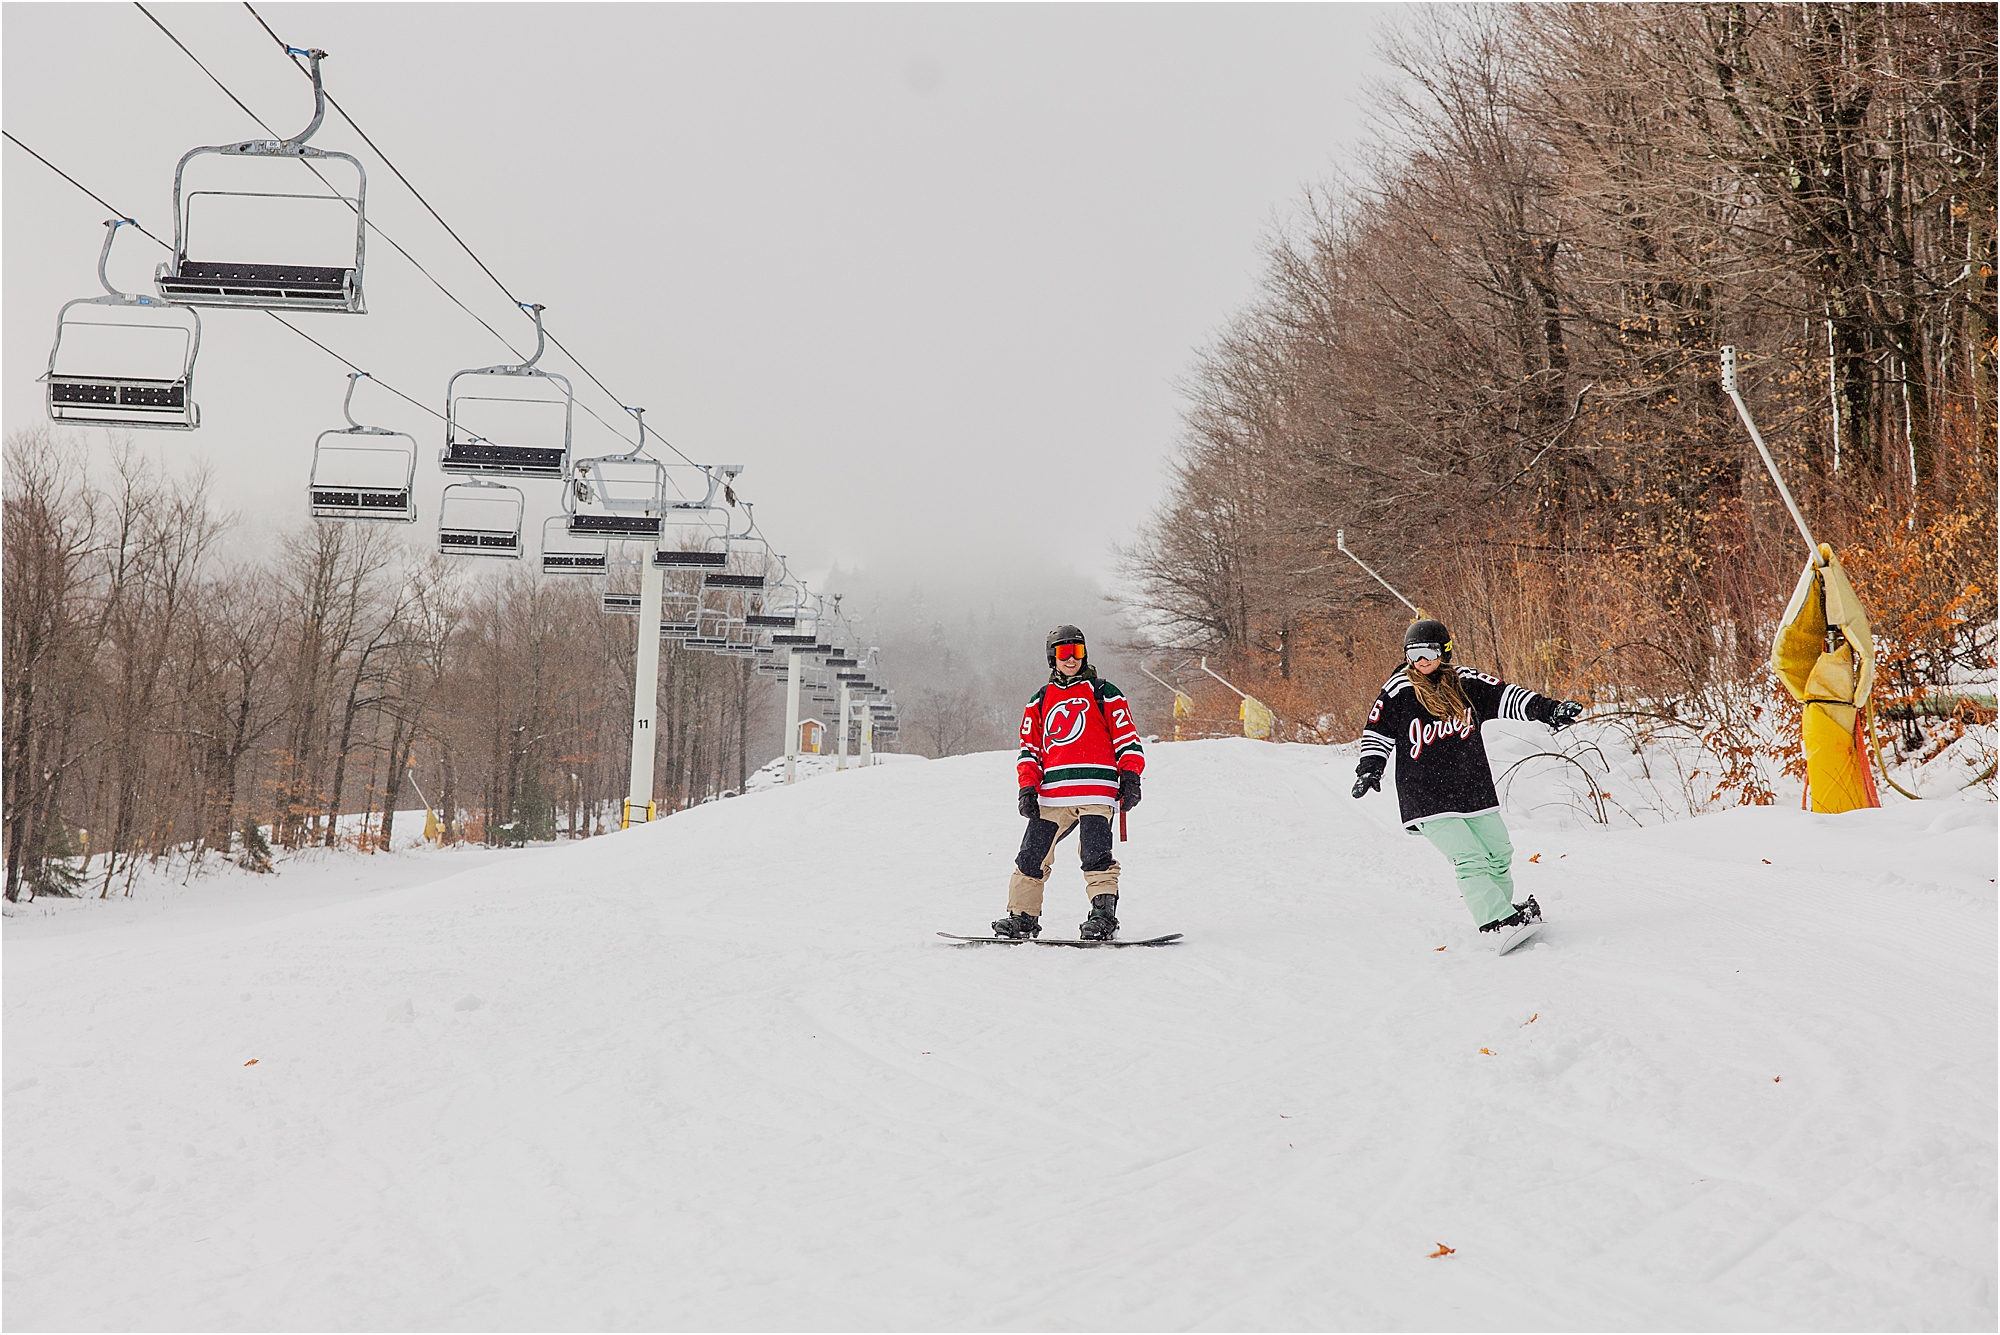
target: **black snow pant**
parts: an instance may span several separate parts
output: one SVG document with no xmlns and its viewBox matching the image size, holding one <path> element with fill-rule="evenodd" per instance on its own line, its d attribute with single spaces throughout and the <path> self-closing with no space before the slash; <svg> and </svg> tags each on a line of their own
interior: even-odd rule
<svg viewBox="0 0 2000 1335">
<path fill-rule="evenodd" d="M 1078 832 L 1087 899 L 1104 894 L 1118 895 L 1119 865 L 1112 856 L 1112 806 L 1058 807 L 1042 805 L 1040 818 L 1028 820 L 1009 886 L 1008 912 L 1041 916 L 1045 883 L 1054 860 L 1056 844 L 1073 832 Z"/>
</svg>

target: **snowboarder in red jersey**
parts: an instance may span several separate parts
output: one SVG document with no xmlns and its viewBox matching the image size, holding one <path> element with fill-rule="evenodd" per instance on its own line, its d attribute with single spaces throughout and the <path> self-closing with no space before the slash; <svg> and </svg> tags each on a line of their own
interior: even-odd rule
<svg viewBox="0 0 2000 1335">
<path fill-rule="evenodd" d="M 1027 703 L 1020 728 L 1018 809 L 1028 822 L 1008 889 L 1008 915 L 992 924 L 996 936 L 1028 939 L 1039 935 L 1045 882 L 1054 861 L 1056 843 L 1077 831 L 1090 911 L 1078 934 L 1084 940 L 1112 940 L 1118 928 L 1119 864 L 1113 859 L 1111 823 L 1114 810 L 1130 810 L 1140 802 L 1144 753 L 1124 695 L 1090 666 L 1083 631 L 1065 624 L 1050 632 L 1044 641 L 1050 678 Z"/>
<path fill-rule="evenodd" d="M 1450 666 L 1453 647 L 1449 631 L 1441 622 L 1422 618 L 1406 630 L 1406 664 L 1391 675 L 1371 709 L 1362 734 L 1354 798 L 1379 787 L 1391 753 L 1396 756 L 1396 784 L 1403 823 L 1410 831 L 1423 834 L 1454 864 L 1462 897 L 1483 932 L 1502 932 L 1540 922 L 1542 912 L 1531 895 L 1524 904 L 1512 904 L 1512 844 L 1499 811 L 1499 800 L 1479 729 L 1488 719 L 1501 718 L 1542 722 L 1557 732 L 1575 722 L 1585 708 L 1575 701 L 1559 701 L 1479 672 Z"/>
</svg>

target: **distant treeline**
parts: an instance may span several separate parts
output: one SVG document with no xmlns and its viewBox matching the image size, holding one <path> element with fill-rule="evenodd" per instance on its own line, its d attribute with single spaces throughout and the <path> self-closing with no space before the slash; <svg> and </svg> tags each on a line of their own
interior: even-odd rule
<svg viewBox="0 0 2000 1335">
<path fill-rule="evenodd" d="M 1807 554 L 1718 381 L 1718 347 L 1738 347 L 1747 397 L 1819 539 L 1838 547 L 1877 623 L 1886 665 L 1878 698 L 1910 696 L 1992 663 L 1983 630 L 1995 617 L 1996 7 L 1990 4 L 1486 5 L 1419 11 L 1386 46 L 1398 81 L 1372 98 L 1374 130 L 1353 171 L 1308 192 L 1271 244 L 1262 288 L 1188 373 L 1184 437 L 1166 500 L 1127 557 L 1133 612 L 1156 642 L 1225 656 L 1278 708 L 1291 736 L 1348 736 L 1398 654 L 1406 611 L 1336 548 L 1336 536 L 1458 635 L 1460 659 L 1548 690 L 1648 701 L 1663 716 L 1714 720 L 1731 696 L 1768 690 L 1759 664 Z"/>
<path fill-rule="evenodd" d="M 4 526 L 4 721 L 6 892 L 80 893 L 84 853 L 98 894 L 143 858 L 217 851 L 256 860 L 262 844 L 389 847 L 395 810 L 423 807 L 406 774 L 444 819 L 446 838 L 512 843 L 617 828 L 628 776 L 636 618 L 602 613 L 597 580 L 544 579 L 535 570 L 428 554 L 398 526 L 309 522 L 288 533 L 262 561 L 221 559 L 225 521 L 212 506 L 204 477 L 162 478 L 125 450 L 102 484 L 85 476 L 83 440 L 36 429 L 7 440 Z M 777 745 L 779 693 L 744 660 L 685 650 L 662 645 L 655 798 L 669 812 L 739 787 Z"/>
</svg>

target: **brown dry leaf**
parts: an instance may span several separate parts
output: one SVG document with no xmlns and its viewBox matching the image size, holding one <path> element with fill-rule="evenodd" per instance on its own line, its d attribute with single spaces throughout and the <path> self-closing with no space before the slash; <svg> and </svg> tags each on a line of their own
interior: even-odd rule
<svg viewBox="0 0 2000 1335">
<path fill-rule="evenodd" d="M 1770 859 L 1759 859 L 1766 865 L 1773 865 Z"/>
<path fill-rule="evenodd" d="M 1440 1242 L 1438 1242 L 1436 1250 L 1429 1254 L 1429 1257 L 1433 1259 L 1454 1254 L 1456 1250 Z"/>
<path fill-rule="evenodd" d="M 1541 855 L 1538 853 L 1530 856 L 1527 860 L 1531 863 L 1538 863 Z"/>
<path fill-rule="evenodd" d="M 1520 1027 L 1526 1027 L 1526 1025 L 1535 1022 L 1538 1018 L 1539 1013 L 1537 1012 L 1532 1014 L 1528 1021 L 1524 1021 Z"/>
<path fill-rule="evenodd" d="M 1776 1083 L 1781 1081 L 1781 1077 L 1774 1076 L 1773 1080 L 1775 1084 Z"/>
<path fill-rule="evenodd" d="M 1445 946 L 1440 946 L 1434 949 L 1440 952 L 1445 950 L 1448 948 Z"/>
<path fill-rule="evenodd" d="M 246 1066 L 257 1064 L 259 1059 L 253 1058 L 243 1064 Z"/>
<path fill-rule="evenodd" d="M 1482 1054 L 1489 1055 L 1497 1055 L 1487 1048 L 1483 1047 L 1479 1050 Z"/>
</svg>

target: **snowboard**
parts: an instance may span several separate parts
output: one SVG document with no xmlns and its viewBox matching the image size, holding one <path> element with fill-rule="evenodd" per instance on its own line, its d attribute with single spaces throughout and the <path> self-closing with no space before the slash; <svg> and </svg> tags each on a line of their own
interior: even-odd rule
<svg viewBox="0 0 2000 1335">
<path fill-rule="evenodd" d="M 1545 925 L 1544 921 L 1536 920 L 1501 932 L 1497 953 L 1504 956 L 1536 937 Z"/>
<path fill-rule="evenodd" d="M 940 937 L 966 944 L 996 944 L 1009 945 L 1032 944 L 1078 948 L 1164 946 L 1180 939 L 1182 934 L 1176 933 L 1145 939 L 1115 939 L 1105 941 L 1051 938 L 1014 938 L 990 936 L 966 936 L 938 931 Z"/>
</svg>

